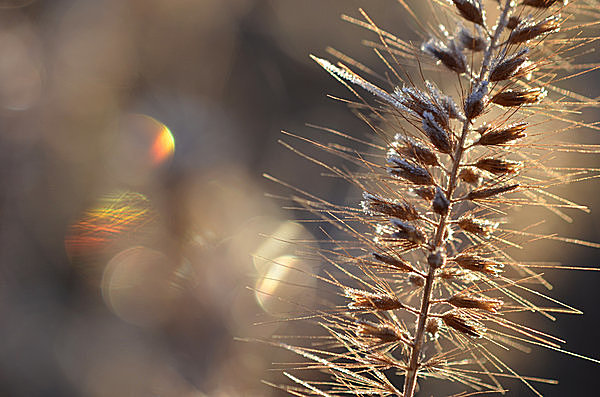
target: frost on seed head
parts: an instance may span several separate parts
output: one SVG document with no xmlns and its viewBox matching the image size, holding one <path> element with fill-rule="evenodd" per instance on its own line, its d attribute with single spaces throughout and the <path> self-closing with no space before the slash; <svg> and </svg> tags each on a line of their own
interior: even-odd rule
<svg viewBox="0 0 600 397">
<path fill-rule="evenodd" d="M 372 292 L 350 288 L 346 288 L 344 291 L 345 296 L 353 300 L 348 305 L 348 309 L 359 310 L 386 311 L 400 309 L 404 307 L 397 297 L 386 293 Z"/>
<path fill-rule="evenodd" d="M 419 141 L 410 137 L 400 134 L 396 134 L 395 139 L 391 144 L 391 148 L 388 152 L 388 156 L 395 155 L 402 155 L 413 159 L 422 165 L 426 165 L 435 166 L 439 165 L 439 160 L 434 151 Z"/>
<path fill-rule="evenodd" d="M 416 185 L 434 185 L 435 182 L 431 174 L 424 168 L 410 162 L 397 156 L 388 156 L 388 162 L 391 166 L 387 168 L 388 173 L 393 176 L 403 179 Z"/>
<path fill-rule="evenodd" d="M 428 112 L 423 112 L 423 118 L 422 125 L 423 131 L 433 145 L 442 153 L 448 154 L 452 153 L 453 149 L 453 143 L 451 137 L 446 130 L 443 129 L 437 122 L 434 117 L 432 113 Z"/>
<path fill-rule="evenodd" d="M 475 118 L 480 115 L 483 111 L 487 103 L 488 86 L 488 82 L 484 80 L 476 85 L 471 93 L 465 101 L 464 109 L 465 115 L 470 120 Z"/>
<path fill-rule="evenodd" d="M 462 17 L 469 21 L 482 26 L 485 24 L 485 11 L 483 6 L 480 0 L 452 0 L 452 2 L 456 7 Z"/>
<path fill-rule="evenodd" d="M 468 62 L 466 57 L 462 51 L 462 46 L 452 39 L 446 44 L 435 38 L 431 38 L 422 45 L 422 51 L 430 55 L 440 62 L 450 70 L 460 74 L 468 72 Z"/>
<path fill-rule="evenodd" d="M 489 81 L 499 81 L 508 79 L 519 73 L 520 70 L 529 64 L 529 61 L 527 55 L 529 52 L 529 48 L 524 48 L 510 57 L 506 57 L 505 54 L 499 54 L 493 62 L 490 70 Z"/>
<path fill-rule="evenodd" d="M 535 22 L 529 18 L 521 21 L 512 31 L 507 41 L 512 44 L 517 44 L 529 41 L 550 33 L 556 32 L 560 29 L 561 21 L 560 15 L 553 15 L 539 22 Z"/>
</svg>

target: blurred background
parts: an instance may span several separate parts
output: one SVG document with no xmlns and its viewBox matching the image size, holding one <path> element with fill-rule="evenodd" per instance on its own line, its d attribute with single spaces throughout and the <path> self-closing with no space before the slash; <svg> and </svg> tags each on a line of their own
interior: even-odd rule
<svg viewBox="0 0 600 397">
<path fill-rule="evenodd" d="M 393 0 L 1 0 L 0 13 L 0 396 L 273 396 L 282 394 L 259 381 L 277 376 L 268 371 L 281 353 L 262 344 L 241 342 L 233 338 L 265 338 L 290 325 L 271 321 L 290 306 L 270 295 L 254 293 L 253 288 L 310 304 L 314 290 L 281 286 L 277 279 L 310 287 L 313 280 L 274 266 L 266 258 L 318 273 L 317 265 L 302 263 L 281 239 L 313 239 L 318 233 L 316 226 L 293 221 L 298 215 L 264 193 L 287 194 L 291 191 L 262 178 L 263 171 L 336 202 L 358 203 L 360 195 L 338 180 L 319 177 L 320 170 L 277 144 L 282 129 L 314 137 L 306 122 L 339 129 L 368 140 L 369 132 L 343 105 L 326 97 L 326 93 L 349 97 L 342 87 L 308 58 L 309 53 L 324 55 L 330 45 L 384 71 L 372 52 L 359 44 L 369 34 L 339 19 L 342 12 L 355 16 L 362 5 L 378 23 L 404 37 L 417 39 L 402 8 Z M 584 317 L 562 319 L 545 327 L 568 340 L 567 349 L 600 358 L 598 290 L 600 275 L 562 271 L 548 277 L 556 286 L 553 295 L 586 312 Z M 597 395 L 600 366 L 552 352 L 536 352 L 516 361 L 516 367 L 528 374 L 562 379 L 560 385 L 540 388 L 548 395 Z M 561 225 L 561 234 L 593 240 L 600 236 L 598 191 L 593 183 L 579 190 L 593 210 L 592 216 L 575 218 L 580 223 Z M 593 250 L 553 245 L 545 247 L 538 259 L 557 259 L 580 265 L 594 265 L 598 254 Z M 521 385 L 515 383 L 512 395 L 530 395 Z M 581 85 L 584 94 L 597 98 L 590 85 Z M 588 144 L 599 140 L 588 136 Z"/>
</svg>

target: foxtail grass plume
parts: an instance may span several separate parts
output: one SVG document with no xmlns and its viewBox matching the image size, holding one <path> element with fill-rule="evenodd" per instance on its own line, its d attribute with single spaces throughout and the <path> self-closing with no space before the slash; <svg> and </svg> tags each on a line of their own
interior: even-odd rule
<svg viewBox="0 0 600 397">
<path fill-rule="evenodd" d="M 554 142 L 555 137 L 575 129 L 598 130 L 598 124 L 570 117 L 598 106 L 597 101 L 564 88 L 570 81 L 597 68 L 597 63 L 578 64 L 577 55 L 589 53 L 597 45 L 600 2 L 593 0 L 568 1 L 528 0 L 442 0 L 412 1 L 414 6 L 430 8 L 424 16 L 408 1 L 399 1 L 402 12 L 425 30 L 423 43 L 405 41 L 376 24 L 362 9 L 359 18 L 344 16 L 346 20 L 371 32 L 377 40 L 366 42 L 382 61 L 385 73 L 380 74 L 345 55 L 337 62 L 312 55 L 317 64 L 348 88 L 353 98 L 347 100 L 356 114 L 374 133 L 373 141 L 365 141 L 340 131 L 321 129 L 348 140 L 348 146 L 313 141 L 286 133 L 289 139 L 298 138 L 354 165 L 354 169 L 330 164 L 285 142 L 287 148 L 324 168 L 328 176 L 345 179 L 364 193 L 351 205 L 337 205 L 295 187 L 291 206 L 323 221 L 325 238 L 318 249 L 304 254 L 328 266 L 314 275 L 332 300 L 318 308 L 302 308 L 303 315 L 289 319 L 312 322 L 325 334 L 296 344 L 269 342 L 301 357 L 283 373 L 290 383 L 271 384 L 296 396 L 417 396 L 420 384 L 434 377 L 464 385 L 465 395 L 507 392 L 501 382 L 509 377 L 521 381 L 537 396 L 536 382 L 544 379 L 521 376 L 511 369 L 510 362 L 519 352 L 507 356 L 503 352 L 519 345 L 534 345 L 599 363 L 596 358 L 567 351 L 558 337 L 533 329 L 519 312 L 551 318 L 557 313 L 581 313 L 577 310 L 546 295 L 548 284 L 536 267 L 513 256 L 528 241 L 543 239 L 600 248 L 600 244 L 514 226 L 511 213 L 514 208 L 542 207 L 549 215 L 569 219 L 567 212 L 588 208 L 550 192 L 551 187 L 598 178 L 598 170 L 570 165 L 555 166 L 553 152 L 600 153 L 599 146 Z"/>
</svg>

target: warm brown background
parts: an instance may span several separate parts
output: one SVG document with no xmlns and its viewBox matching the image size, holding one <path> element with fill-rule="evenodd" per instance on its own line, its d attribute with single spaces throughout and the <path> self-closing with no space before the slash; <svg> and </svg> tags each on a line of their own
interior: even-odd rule
<svg viewBox="0 0 600 397">
<path fill-rule="evenodd" d="M 265 242 L 258 233 L 270 233 L 297 215 L 263 196 L 263 192 L 283 193 L 287 191 L 260 177 L 266 171 L 327 198 L 355 203 L 360 199 L 341 182 L 318 177 L 319 170 L 277 145 L 280 129 L 315 135 L 303 123 L 315 123 L 368 136 L 368 131 L 340 104 L 327 99 L 325 94 L 348 95 L 338 84 L 307 58 L 310 52 L 322 55 L 329 44 L 383 70 L 372 53 L 358 44 L 368 34 L 338 19 L 341 12 L 357 16 L 357 6 L 364 6 L 380 24 L 405 37 L 416 39 L 400 6 L 393 0 L 59 0 L 48 1 L 2 0 L 0 12 L 0 396 L 269 396 L 277 393 L 259 382 L 276 376 L 267 371 L 279 353 L 263 346 L 234 341 L 233 337 L 259 337 L 282 331 L 275 325 L 254 328 L 251 323 L 267 319 L 247 286 L 254 286 L 263 269 L 250 256 Z M 73 239 L 73 226 L 101 198 L 116 190 L 143 193 L 142 208 L 151 212 L 149 225 L 113 234 L 101 249 L 66 254 L 65 239 Z M 557 285 L 552 294 L 587 312 L 585 317 L 567 318 L 540 326 L 568 339 L 567 349 L 600 358 L 598 291 L 600 274 L 559 272 L 548 277 Z M 562 379 L 559 386 L 540 388 L 550 396 L 595 396 L 600 385 L 600 366 L 552 352 L 535 352 L 510 361 L 524 373 Z M 133 112 L 148 115 L 165 124 L 175 137 L 175 156 L 159 165 L 149 163 L 147 141 L 116 125 Z M 560 225 L 560 234 L 599 240 L 597 184 L 589 182 L 584 190 L 595 213 L 590 217 L 577 216 L 579 226 Z M 108 266 L 119 252 L 138 245 L 146 247 L 133 252 L 148 260 L 120 270 L 121 285 L 106 285 Z M 552 254 L 567 262 L 589 266 L 597 262 L 597 251 L 559 246 Z M 512 395 L 529 395 L 521 384 L 511 384 Z M 581 86 L 587 96 L 598 96 L 592 85 Z M 444 387 L 434 395 L 451 394 Z"/>
</svg>

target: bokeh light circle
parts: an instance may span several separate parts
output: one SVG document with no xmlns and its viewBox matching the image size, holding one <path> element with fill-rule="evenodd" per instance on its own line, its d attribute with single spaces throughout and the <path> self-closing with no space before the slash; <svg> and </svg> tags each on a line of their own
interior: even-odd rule
<svg viewBox="0 0 600 397">
<path fill-rule="evenodd" d="M 167 318 L 180 291 L 175 280 L 174 269 L 169 260 L 163 253 L 146 247 L 138 246 L 124 250 L 113 257 L 105 267 L 101 285 L 103 299 L 112 312 L 124 320 L 137 325 L 148 326 L 159 324 Z"/>
</svg>

